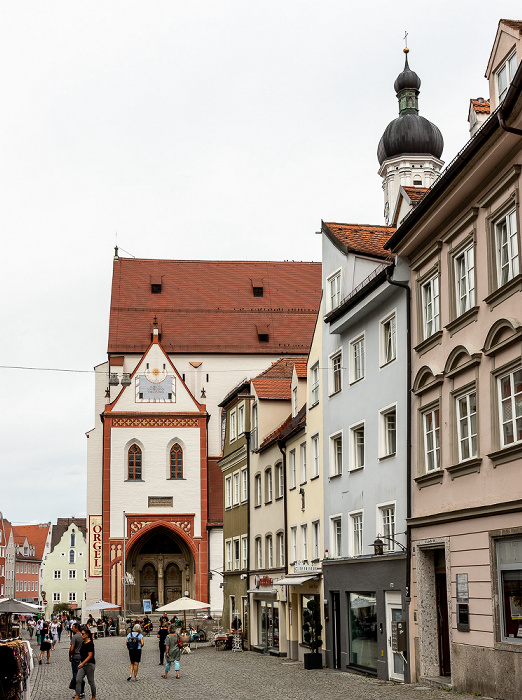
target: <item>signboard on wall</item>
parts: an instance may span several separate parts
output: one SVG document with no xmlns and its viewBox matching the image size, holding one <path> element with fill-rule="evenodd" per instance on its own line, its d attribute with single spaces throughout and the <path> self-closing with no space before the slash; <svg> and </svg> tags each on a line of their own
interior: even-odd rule
<svg viewBox="0 0 522 700">
<path fill-rule="evenodd" d="M 102 515 L 92 516 L 89 516 L 89 577 L 102 577 Z"/>
</svg>

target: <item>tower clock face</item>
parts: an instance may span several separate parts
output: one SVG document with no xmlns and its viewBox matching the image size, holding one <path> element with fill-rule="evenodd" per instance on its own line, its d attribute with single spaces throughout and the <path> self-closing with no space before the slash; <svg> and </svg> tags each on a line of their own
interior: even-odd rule
<svg viewBox="0 0 522 700">
<path fill-rule="evenodd" d="M 136 401 L 141 402 L 175 402 L 175 378 L 171 375 L 167 375 L 166 371 L 153 369 L 146 371 L 144 375 L 138 375 L 136 379 Z"/>
</svg>

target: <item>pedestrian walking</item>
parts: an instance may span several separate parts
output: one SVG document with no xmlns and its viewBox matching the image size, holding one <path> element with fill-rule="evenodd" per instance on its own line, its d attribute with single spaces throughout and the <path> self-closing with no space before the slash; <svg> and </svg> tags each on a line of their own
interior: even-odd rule
<svg viewBox="0 0 522 700">
<path fill-rule="evenodd" d="M 71 643 L 69 651 L 69 658 L 71 665 L 72 675 L 72 679 L 68 688 L 75 690 L 79 664 L 81 663 L 81 648 L 83 643 L 83 639 L 81 635 L 79 623 L 74 623 L 72 633 Z M 81 684 L 80 693 L 80 698 L 85 698 L 85 680 L 83 680 Z"/>
<path fill-rule="evenodd" d="M 176 679 L 180 679 L 180 665 L 181 653 L 183 645 L 178 634 L 177 635 L 175 625 L 169 625 L 169 633 L 165 640 L 165 644 L 166 660 L 164 673 L 161 677 L 166 679 L 170 670 L 172 661 L 174 663 L 174 669 L 176 673 Z"/>
<path fill-rule="evenodd" d="M 76 680 L 76 695 L 74 700 L 80 700 L 82 684 L 86 675 L 91 691 L 91 700 L 96 700 L 96 688 L 94 679 L 95 661 L 95 651 L 91 633 L 89 629 L 84 627 L 81 632 L 83 642 L 80 651 L 80 662 L 78 666 L 78 670 Z"/>
<path fill-rule="evenodd" d="M 35 631 L 36 624 L 33 617 L 30 617 L 27 623 L 28 631 L 29 631 L 30 639 L 32 639 Z"/>
<path fill-rule="evenodd" d="M 58 618 L 57 623 L 57 629 L 58 641 L 60 644 L 61 640 L 61 634 L 63 629 L 63 625 L 62 620 Z"/>
<path fill-rule="evenodd" d="M 141 660 L 142 651 L 144 644 L 144 639 L 141 628 L 139 624 L 135 624 L 132 631 L 127 636 L 127 647 L 129 651 L 130 665 L 127 681 L 132 681 L 131 680 L 137 681 L 137 676 L 139 664 Z"/>
<path fill-rule="evenodd" d="M 40 633 L 41 640 L 40 647 L 40 656 L 39 663 L 41 666 L 43 657 L 45 652 L 47 652 L 47 664 L 51 663 L 50 662 L 50 653 L 52 646 L 51 640 L 51 636 L 49 630 L 49 624 L 46 620 L 42 626 Z"/>
<path fill-rule="evenodd" d="M 160 658 L 159 665 L 163 666 L 164 662 L 165 648 L 165 639 L 169 633 L 168 628 L 165 622 L 160 628 L 157 636 L 159 640 L 159 648 Z"/>
<path fill-rule="evenodd" d="M 52 644 L 52 649 L 53 651 L 58 640 L 58 624 L 56 620 L 54 618 L 49 627 L 49 631 L 51 636 Z"/>
</svg>

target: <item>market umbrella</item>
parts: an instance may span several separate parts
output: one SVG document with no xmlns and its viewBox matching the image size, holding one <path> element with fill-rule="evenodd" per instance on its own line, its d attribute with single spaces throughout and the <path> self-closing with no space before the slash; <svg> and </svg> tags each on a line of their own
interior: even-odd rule
<svg viewBox="0 0 522 700">
<path fill-rule="evenodd" d="M 195 600 L 188 597 L 180 597 L 178 599 L 156 609 L 156 612 L 184 612 L 184 626 L 186 629 L 186 611 L 210 608 L 210 604 Z"/>
<path fill-rule="evenodd" d="M 85 608 L 85 610 L 100 610 L 119 609 L 121 606 L 102 600 L 100 600 Z"/>
<path fill-rule="evenodd" d="M 38 606 L 13 599 L 5 599 L 0 602 L 0 613 L 25 614 L 35 614 L 36 611 L 38 611 Z"/>
</svg>

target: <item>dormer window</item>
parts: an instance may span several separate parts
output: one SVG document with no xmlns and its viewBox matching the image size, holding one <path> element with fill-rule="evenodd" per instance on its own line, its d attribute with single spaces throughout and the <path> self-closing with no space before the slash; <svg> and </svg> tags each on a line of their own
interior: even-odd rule
<svg viewBox="0 0 522 700">
<path fill-rule="evenodd" d="M 151 284 L 151 293 L 154 294 L 161 294 L 162 289 L 162 285 L 160 284 Z"/>
<path fill-rule="evenodd" d="M 263 280 L 259 278 L 257 278 L 252 280 L 253 297 L 263 297 L 264 295 L 264 287 Z"/>
<path fill-rule="evenodd" d="M 506 94 L 515 74 L 517 68 L 516 51 L 507 59 L 497 72 L 497 81 L 498 97 L 499 103 L 504 99 Z"/>
<path fill-rule="evenodd" d="M 258 341 L 261 343 L 268 343 L 269 341 L 269 332 L 268 325 L 266 324 L 257 324 L 256 328 L 257 328 Z"/>
</svg>

